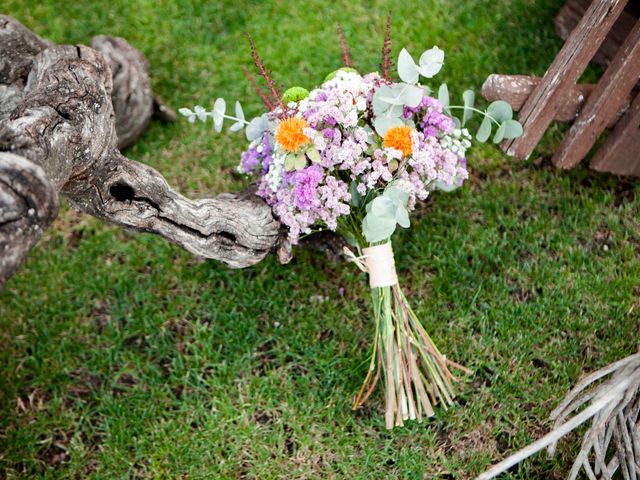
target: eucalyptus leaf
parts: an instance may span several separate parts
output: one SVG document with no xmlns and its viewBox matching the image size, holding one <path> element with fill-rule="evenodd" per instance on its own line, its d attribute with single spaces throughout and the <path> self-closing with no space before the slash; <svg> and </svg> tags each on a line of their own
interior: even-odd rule
<svg viewBox="0 0 640 480">
<path fill-rule="evenodd" d="M 198 105 L 197 104 L 194 108 L 194 113 L 197 118 L 202 122 L 206 122 L 206 120 L 208 113 L 202 106 Z"/>
<path fill-rule="evenodd" d="M 379 99 L 383 102 L 388 105 L 403 105 L 403 100 L 399 97 L 384 96 L 380 96 Z"/>
<path fill-rule="evenodd" d="M 235 115 L 238 120 L 240 120 L 244 121 L 245 119 L 244 113 L 241 105 L 239 101 L 236 101 L 235 106 Z"/>
<path fill-rule="evenodd" d="M 408 203 L 409 198 L 409 194 L 404 190 L 392 184 L 385 189 L 382 198 L 388 198 L 393 202 L 396 207 L 401 206 L 405 207 Z"/>
<path fill-rule="evenodd" d="M 504 138 L 505 130 L 506 130 L 505 123 L 502 123 L 497 130 L 493 138 L 493 143 L 497 144 L 501 142 Z"/>
<path fill-rule="evenodd" d="M 224 116 L 226 109 L 226 103 L 224 99 L 220 98 L 217 98 L 214 104 L 212 115 L 213 114 L 214 127 L 217 132 L 221 131 L 224 120 Z"/>
<path fill-rule="evenodd" d="M 372 100 L 372 105 L 374 114 L 379 115 L 386 112 L 390 106 L 388 103 L 383 100 L 383 98 L 392 97 L 393 93 L 391 87 L 384 85 L 377 89 L 374 93 Z"/>
<path fill-rule="evenodd" d="M 445 109 L 449 106 L 450 102 L 448 87 L 447 87 L 446 83 L 444 83 L 440 85 L 438 92 L 438 99 Z"/>
<path fill-rule="evenodd" d="M 463 94 L 463 98 L 464 106 L 462 122 L 463 127 L 467 121 L 471 119 L 473 115 L 473 110 L 471 110 L 474 106 L 475 98 L 475 94 L 473 90 L 466 90 Z"/>
<path fill-rule="evenodd" d="M 405 228 L 409 228 L 410 224 L 409 215 L 407 210 L 404 206 L 400 206 L 400 207 L 396 209 L 395 216 L 396 221 L 401 227 Z"/>
<path fill-rule="evenodd" d="M 417 83 L 419 75 L 418 74 L 418 68 L 415 63 L 413 59 L 406 49 L 404 47 L 399 54 L 397 66 L 398 74 L 402 81 L 411 84 Z"/>
<path fill-rule="evenodd" d="M 396 226 L 396 218 L 378 217 L 370 213 L 365 216 L 362 226 L 366 240 L 370 243 L 380 242 L 389 238 L 395 230 Z"/>
<path fill-rule="evenodd" d="M 380 217 L 385 217 L 394 218 L 395 214 L 396 206 L 393 201 L 389 198 L 383 195 L 383 196 L 378 197 L 371 202 L 371 214 Z"/>
<path fill-rule="evenodd" d="M 244 127 L 244 123 L 239 122 L 235 122 L 230 128 L 229 126 L 229 131 L 234 132 L 239 131 Z"/>
<path fill-rule="evenodd" d="M 484 143 L 487 141 L 491 134 L 492 126 L 492 120 L 488 117 L 484 117 L 484 118 L 476 134 L 476 138 L 479 142 Z"/>
<path fill-rule="evenodd" d="M 294 157 L 294 167 L 296 171 L 300 171 L 306 167 L 307 163 L 306 157 L 302 154 L 298 154 L 292 157 Z"/>
<path fill-rule="evenodd" d="M 406 84 L 404 91 L 403 97 L 403 101 L 404 105 L 408 107 L 413 108 L 417 107 L 420 103 L 425 94 L 425 90 L 418 86 Z"/>
<path fill-rule="evenodd" d="M 507 120 L 511 120 L 513 116 L 512 108 L 510 104 L 502 100 L 498 100 L 491 103 L 487 109 L 487 113 L 500 123 Z"/>
<path fill-rule="evenodd" d="M 178 110 L 178 112 L 182 115 L 188 118 L 189 123 L 194 123 L 196 119 L 195 112 L 194 112 L 188 108 L 184 107 L 183 107 Z"/>
<path fill-rule="evenodd" d="M 402 105 L 391 105 L 389 109 L 385 114 L 385 116 L 398 118 L 401 117 L 404 111 L 404 106 Z"/>
<path fill-rule="evenodd" d="M 249 123 L 245 131 L 246 137 L 249 142 L 256 140 L 262 136 L 264 132 L 268 128 L 268 124 L 266 114 L 265 115 L 258 117 L 253 118 Z"/>
<path fill-rule="evenodd" d="M 435 46 L 433 48 L 426 51 L 421 55 L 419 62 L 418 72 L 426 78 L 431 78 L 437 74 L 442 68 L 444 61 L 444 51 Z"/>
<path fill-rule="evenodd" d="M 506 139 L 519 138 L 523 133 L 523 127 L 518 121 L 514 120 L 506 120 L 501 124 L 505 127 L 504 138 Z"/>
<path fill-rule="evenodd" d="M 374 122 L 374 126 L 377 133 L 383 138 L 386 133 L 391 127 L 395 126 L 404 125 L 401 119 L 397 117 L 377 116 Z"/>
<path fill-rule="evenodd" d="M 460 129 L 462 128 L 462 122 L 456 117 L 452 116 L 451 119 L 453 120 L 455 127 L 455 128 Z"/>
</svg>

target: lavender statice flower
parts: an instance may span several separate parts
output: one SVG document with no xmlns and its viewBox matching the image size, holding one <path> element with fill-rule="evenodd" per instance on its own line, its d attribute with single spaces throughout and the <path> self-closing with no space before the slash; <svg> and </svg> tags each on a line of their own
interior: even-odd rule
<svg viewBox="0 0 640 480">
<path fill-rule="evenodd" d="M 240 173 L 249 174 L 260 172 L 258 171 L 266 172 L 272 160 L 272 149 L 269 141 L 269 137 L 266 132 L 261 138 L 251 143 L 248 149 L 241 154 L 241 162 L 238 169 Z"/>
<path fill-rule="evenodd" d="M 443 106 L 440 101 L 426 94 L 415 108 L 404 107 L 403 117 L 407 119 L 412 118 L 420 119 L 418 124 L 425 136 L 431 136 L 438 137 L 450 133 L 455 127 L 453 120 L 443 112 Z"/>
<path fill-rule="evenodd" d="M 312 208 L 318 208 L 320 205 L 317 188 L 323 176 L 323 169 L 318 165 L 313 165 L 293 174 L 292 183 L 294 185 L 295 205 L 302 210 L 308 210 Z"/>
</svg>

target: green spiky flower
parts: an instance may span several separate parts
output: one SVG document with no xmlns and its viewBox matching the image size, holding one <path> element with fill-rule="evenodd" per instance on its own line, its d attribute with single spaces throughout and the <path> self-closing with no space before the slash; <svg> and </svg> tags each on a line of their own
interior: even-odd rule
<svg viewBox="0 0 640 480">
<path fill-rule="evenodd" d="M 295 86 L 286 90 L 283 95 L 282 100 L 284 104 L 288 104 L 290 102 L 297 102 L 305 98 L 309 95 L 309 91 L 303 87 Z"/>
<path fill-rule="evenodd" d="M 331 80 L 337 75 L 337 73 L 341 71 L 346 72 L 354 73 L 358 74 L 359 73 L 356 69 L 349 67 L 343 67 L 341 68 L 336 70 L 330 73 L 325 77 L 324 82 Z"/>
</svg>

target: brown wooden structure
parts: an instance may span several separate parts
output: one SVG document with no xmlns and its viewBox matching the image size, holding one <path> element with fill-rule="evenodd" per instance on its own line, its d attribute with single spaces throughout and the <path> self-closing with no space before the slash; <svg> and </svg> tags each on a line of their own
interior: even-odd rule
<svg viewBox="0 0 640 480">
<path fill-rule="evenodd" d="M 503 99 L 510 103 L 519 115 L 524 131 L 521 137 L 503 142 L 501 147 L 508 154 L 523 159 L 529 156 L 552 121 L 574 121 L 551 161 L 559 168 L 573 168 L 583 160 L 606 128 L 613 128 L 613 131 L 592 158 L 590 166 L 595 170 L 623 175 L 640 176 L 640 95 L 636 87 L 640 76 L 640 5 L 626 0 L 568 0 L 555 20 L 556 30 L 566 41 L 542 79 L 523 76 L 491 75 L 483 86 L 483 95 L 489 100 Z M 576 85 L 590 60 L 606 66 L 605 73 L 596 85 Z"/>
</svg>

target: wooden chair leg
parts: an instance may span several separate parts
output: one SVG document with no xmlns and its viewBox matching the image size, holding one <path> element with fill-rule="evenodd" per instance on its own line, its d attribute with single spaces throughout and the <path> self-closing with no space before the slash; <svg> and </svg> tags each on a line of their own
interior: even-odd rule
<svg viewBox="0 0 640 480">
<path fill-rule="evenodd" d="M 630 109 L 619 122 L 614 130 L 593 157 L 590 164 L 591 169 L 602 172 L 607 172 L 619 175 L 628 175 L 640 177 L 640 93 L 638 93 L 635 98 Z"/>
<path fill-rule="evenodd" d="M 640 75 L 640 19 L 634 27 L 616 54 L 611 63 L 591 94 L 554 155 L 552 161 L 558 168 L 573 168 L 585 157 L 607 125 L 613 118 L 637 82 Z"/>
<path fill-rule="evenodd" d="M 604 40 L 608 32 L 626 5 L 627 0 L 594 0 L 582 19 L 571 34 L 547 71 L 542 81 L 529 97 L 518 117 L 524 128 L 523 136 L 504 142 L 502 146 L 506 153 L 521 158 L 528 158 L 564 101 L 564 92 L 574 86 L 595 52 Z"/>
</svg>

